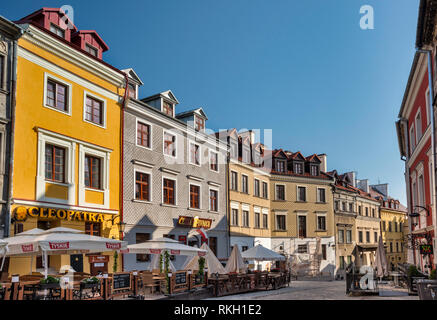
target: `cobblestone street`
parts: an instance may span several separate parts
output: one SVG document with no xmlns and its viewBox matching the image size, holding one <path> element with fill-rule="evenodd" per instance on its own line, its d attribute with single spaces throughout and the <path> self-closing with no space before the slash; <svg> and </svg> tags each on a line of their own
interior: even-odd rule
<svg viewBox="0 0 437 320">
<path fill-rule="evenodd" d="M 355 296 L 347 296 L 345 293 L 345 281 L 292 281 L 290 287 L 285 288 L 274 291 L 262 291 L 251 293 L 235 295 L 209 299 L 210 300 L 419 300 L 418 296 L 408 296 L 405 290 L 396 290 L 391 287 L 380 287 L 380 296 L 375 295 Z"/>
</svg>

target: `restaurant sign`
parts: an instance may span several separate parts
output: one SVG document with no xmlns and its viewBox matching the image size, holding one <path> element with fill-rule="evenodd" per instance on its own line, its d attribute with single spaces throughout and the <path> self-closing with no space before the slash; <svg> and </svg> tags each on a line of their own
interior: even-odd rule
<svg viewBox="0 0 437 320">
<path fill-rule="evenodd" d="M 212 224 L 212 219 L 206 219 L 197 217 L 179 216 L 178 221 L 178 225 L 187 227 L 198 228 L 210 229 Z"/>
<path fill-rule="evenodd" d="M 28 207 L 20 206 L 15 209 L 14 216 L 15 220 L 20 221 L 25 221 L 28 217 L 53 219 L 73 221 L 102 222 L 104 221 L 104 214 L 70 210 L 50 208 L 38 207 Z"/>
<path fill-rule="evenodd" d="M 420 245 L 420 254 L 423 255 L 428 255 L 433 254 L 433 246 L 429 244 L 424 244 Z"/>
</svg>

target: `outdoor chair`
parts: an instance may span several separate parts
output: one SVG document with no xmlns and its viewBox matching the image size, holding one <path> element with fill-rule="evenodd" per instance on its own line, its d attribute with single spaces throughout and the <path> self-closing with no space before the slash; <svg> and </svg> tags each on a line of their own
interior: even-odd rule
<svg viewBox="0 0 437 320">
<path fill-rule="evenodd" d="M 154 280 L 152 274 L 143 274 L 142 277 L 143 288 L 150 288 L 150 293 L 152 294 L 157 291 L 160 290 L 160 285 L 159 281 Z M 155 292 L 155 288 L 157 289 Z"/>
</svg>

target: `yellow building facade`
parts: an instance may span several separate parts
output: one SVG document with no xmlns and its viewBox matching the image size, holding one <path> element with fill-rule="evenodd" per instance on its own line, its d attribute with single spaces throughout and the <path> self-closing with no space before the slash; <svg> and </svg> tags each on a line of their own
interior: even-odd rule
<svg viewBox="0 0 437 320">
<path fill-rule="evenodd" d="M 79 31 L 73 24 L 68 28 L 62 28 L 62 13 L 55 9 L 47 10 L 43 9 L 21 20 L 26 31 L 18 43 L 16 104 L 15 117 L 13 176 L 13 189 L 11 211 L 11 235 L 34 228 L 47 229 L 60 226 L 77 229 L 89 234 L 118 239 L 120 235 L 118 224 L 120 220 L 120 161 L 122 101 L 125 87 L 123 73 L 101 61 L 101 53 L 108 48 L 96 33 Z M 49 270 L 56 271 L 64 265 L 70 265 L 77 271 L 96 273 L 103 270 L 113 272 L 114 252 L 98 253 L 100 263 L 94 264 L 96 254 L 54 255 L 49 257 Z M 9 263 L 9 273 L 28 274 L 31 261 L 29 257 L 11 257 Z M 42 267 L 39 259 L 33 259 L 32 269 L 37 270 Z M 122 269 L 120 256 L 117 261 L 118 271 Z M 93 47 L 97 51 L 81 50 L 87 46 Z"/>
<path fill-rule="evenodd" d="M 380 207 L 381 217 L 381 231 L 385 248 L 388 266 L 390 270 L 394 270 L 399 263 L 407 263 L 407 250 L 404 246 L 405 237 L 404 232 L 404 227 L 406 223 L 406 213 L 400 209 L 395 209 L 391 202 L 388 206 L 388 201 L 384 201 L 384 205 Z"/>
</svg>

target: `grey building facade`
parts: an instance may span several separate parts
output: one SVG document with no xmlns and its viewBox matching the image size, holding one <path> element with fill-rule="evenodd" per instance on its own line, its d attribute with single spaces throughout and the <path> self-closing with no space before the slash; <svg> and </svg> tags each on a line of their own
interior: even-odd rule
<svg viewBox="0 0 437 320">
<path fill-rule="evenodd" d="M 178 101 L 170 90 L 141 100 L 131 98 L 124 112 L 123 191 L 123 220 L 126 224 L 125 239 L 130 245 L 165 236 L 179 241 L 184 244 L 201 246 L 206 241 L 219 259 L 225 259 L 230 255 L 227 215 L 227 192 L 226 175 L 227 144 L 218 140 L 212 135 L 205 133 L 206 116 L 201 107 L 179 115 L 174 112 Z M 147 255 L 124 254 L 124 270 L 143 270 L 149 267 L 152 257 Z M 176 268 L 181 267 L 187 258 L 183 256 L 174 256 L 172 261 Z M 196 231 L 199 227 L 203 227 L 208 237 L 207 241 Z M 134 75 L 130 73 L 130 81 L 135 81 Z M 139 96 L 131 93 L 130 97 Z"/>
<path fill-rule="evenodd" d="M 17 40 L 21 34 L 21 28 L 8 20 L 0 16 L 0 238 L 6 237 L 10 235 L 10 217 L 9 212 L 11 188 L 10 179 L 12 173 L 11 162 L 13 134 L 13 125 L 15 93 L 16 71 L 16 56 Z"/>
</svg>

